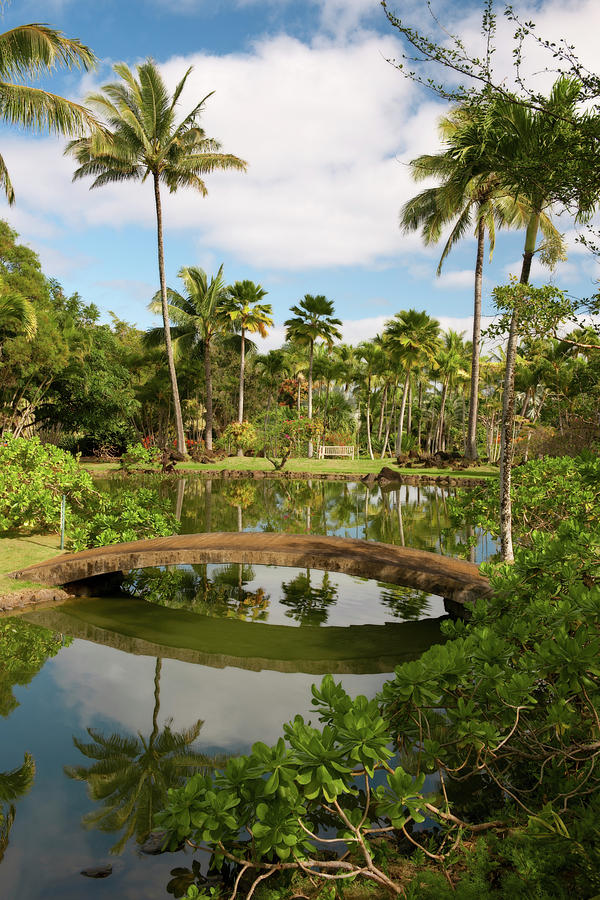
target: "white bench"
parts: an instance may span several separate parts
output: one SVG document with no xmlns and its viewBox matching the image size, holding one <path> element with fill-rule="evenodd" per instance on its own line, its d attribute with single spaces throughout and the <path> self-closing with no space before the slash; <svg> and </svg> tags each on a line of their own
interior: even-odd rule
<svg viewBox="0 0 600 900">
<path fill-rule="evenodd" d="M 348 445 L 322 445 L 319 447 L 318 458 L 323 459 L 326 457 L 333 457 L 337 456 L 342 457 L 348 457 L 354 460 L 355 454 L 355 447 Z"/>
</svg>

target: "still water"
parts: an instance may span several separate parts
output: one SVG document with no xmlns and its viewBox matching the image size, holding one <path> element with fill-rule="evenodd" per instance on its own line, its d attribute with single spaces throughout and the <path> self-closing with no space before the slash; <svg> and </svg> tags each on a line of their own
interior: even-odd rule
<svg viewBox="0 0 600 900">
<path fill-rule="evenodd" d="M 444 613 L 441 599 L 413 590 L 338 574 L 288 568 L 230 565 L 141 570 L 129 574 L 121 596 L 75 601 L 52 610 L 39 610 L 24 617 L 0 620 L 0 774 L 0 811 L 0 897 L 15 900 L 102 898 L 166 898 L 171 868 L 191 865 L 191 853 L 148 855 L 141 851 L 150 816 L 161 800 L 157 774 L 174 784 L 184 771 L 171 764 L 177 736 L 185 741 L 189 765 L 248 749 L 257 740 L 273 743 L 281 734 L 281 724 L 298 712 L 310 718 L 310 684 L 333 671 L 351 693 L 375 694 L 397 662 L 415 657 L 439 638 L 439 619 Z M 183 532 L 257 530 L 321 533 L 386 541 L 455 555 L 467 535 L 447 534 L 446 495 L 436 488 L 404 488 L 386 492 L 351 483 L 252 481 L 222 482 L 187 479 L 159 488 L 180 517 Z M 98 760 L 122 794 L 107 804 L 89 795 L 98 789 Z M 81 869 L 112 863 L 113 873 L 103 880 L 83 877 Z M 5 774 L 22 765 L 26 752 L 36 764 L 18 780 Z M 471 553 L 478 561 L 487 554 L 483 538 Z M 103 488 L 118 491 L 116 482 Z"/>
</svg>

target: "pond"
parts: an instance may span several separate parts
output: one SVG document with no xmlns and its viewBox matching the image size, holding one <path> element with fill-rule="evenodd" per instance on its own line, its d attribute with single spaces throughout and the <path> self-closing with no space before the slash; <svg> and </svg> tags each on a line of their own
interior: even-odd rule
<svg viewBox="0 0 600 900">
<path fill-rule="evenodd" d="M 284 723 L 297 713 L 310 717 L 310 685 L 332 671 L 352 694 L 374 695 L 397 663 L 417 656 L 440 637 L 439 620 L 445 613 L 441 599 L 410 589 L 339 574 L 278 567 L 196 565 L 130 572 L 120 596 L 73 601 L 60 607 L 0 621 L 0 773 L 19 767 L 28 752 L 36 763 L 32 787 L 3 805 L 5 841 L 0 835 L 0 896 L 22 900 L 98 898 L 166 898 L 171 868 L 191 865 L 192 853 L 149 855 L 141 850 L 152 814 L 161 799 L 160 783 L 177 783 L 184 769 L 173 762 L 175 750 L 193 767 L 248 749 L 256 741 L 275 742 Z M 165 501 L 173 501 L 185 532 L 255 530 L 321 533 L 381 540 L 455 555 L 467 535 L 447 533 L 446 494 L 437 488 L 404 488 L 384 492 L 351 482 L 228 481 L 189 479 L 161 485 Z M 102 879 L 85 878 L 81 870 L 112 863 L 112 875 Z M 108 774 L 117 793 L 107 805 L 102 800 Z M 479 561 L 488 551 L 482 538 L 472 553 Z M 114 481 L 101 487 L 112 492 L 120 488 Z"/>
</svg>

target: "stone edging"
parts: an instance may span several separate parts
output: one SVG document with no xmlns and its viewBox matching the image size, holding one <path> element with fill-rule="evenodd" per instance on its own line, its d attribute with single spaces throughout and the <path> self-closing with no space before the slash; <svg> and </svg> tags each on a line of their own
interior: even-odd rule
<svg viewBox="0 0 600 900">
<path fill-rule="evenodd" d="M 394 472 L 394 478 L 389 478 L 381 473 L 369 473 L 365 475 L 344 473 L 319 473 L 286 471 L 242 470 L 214 469 L 212 470 L 192 470 L 188 472 L 184 470 L 173 473 L 178 477 L 197 476 L 203 478 L 225 479 L 240 480 L 245 478 L 255 480 L 267 479 L 362 482 L 366 484 L 383 484 L 387 487 L 395 482 L 399 485 L 482 486 L 489 483 L 490 477 L 478 477 L 447 475 L 407 474 Z"/>
<path fill-rule="evenodd" d="M 41 587 L 37 588 L 27 588 L 8 593 L 0 596 L 0 613 L 22 612 L 32 607 L 40 608 L 40 606 L 63 602 L 66 600 L 72 599 L 72 595 L 58 587 Z"/>
</svg>

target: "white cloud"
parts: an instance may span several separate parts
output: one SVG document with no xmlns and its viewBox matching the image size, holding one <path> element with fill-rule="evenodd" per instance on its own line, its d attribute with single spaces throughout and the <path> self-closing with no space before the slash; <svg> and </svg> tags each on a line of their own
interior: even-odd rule
<svg viewBox="0 0 600 900">
<path fill-rule="evenodd" d="M 191 63 L 194 67 L 181 108 L 183 112 L 212 88 L 216 94 L 207 102 L 204 123 L 207 133 L 220 139 L 224 149 L 249 161 L 248 173 L 215 173 L 207 178 L 209 196 L 203 199 L 189 190 L 164 198 L 166 226 L 195 231 L 205 252 L 216 256 L 227 251 L 245 263 L 277 269 L 296 269 L 337 265 L 377 265 L 422 250 L 418 234 L 403 236 L 398 229 L 398 210 L 415 191 L 407 167 L 401 164 L 421 152 L 435 140 L 435 122 L 441 107 L 429 102 L 413 114 L 414 87 L 402 79 L 382 58 L 396 47 L 394 39 L 366 33 L 360 39 L 343 45 L 322 39 L 310 46 L 284 34 L 258 42 L 250 53 L 213 56 L 203 54 L 170 60 L 161 69 L 172 86 Z M 21 203 L 36 218 L 58 217 L 67 227 L 142 225 L 154 229 L 153 196 L 148 184 L 120 183 L 89 192 L 89 183 L 71 183 L 74 161 L 62 157 L 62 141 L 11 138 L 2 146 Z"/>
<path fill-rule="evenodd" d="M 438 289 L 449 289 L 453 290 L 459 288 L 468 288 L 473 290 L 474 286 L 474 273 L 473 269 L 464 269 L 466 270 L 445 271 L 433 281 L 433 285 Z"/>
</svg>

